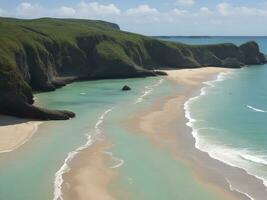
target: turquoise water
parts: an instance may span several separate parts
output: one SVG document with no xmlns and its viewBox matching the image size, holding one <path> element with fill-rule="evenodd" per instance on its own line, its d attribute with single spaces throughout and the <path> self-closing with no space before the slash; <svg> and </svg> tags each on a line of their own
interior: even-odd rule
<svg viewBox="0 0 267 200">
<path fill-rule="evenodd" d="M 194 130 L 193 134 L 196 139 L 196 146 L 203 151 L 208 152 L 211 156 L 228 164 L 234 166 L 244 169 L 250 174 L 262 179 L 267 187 L 267 93 L 267 65 L 260 66 L 249 66 L 240 70 L 233 70 L 227 73 L 223 73 L 215 80 L 206 83 L 206 87 L 201 90 L 201 95 L 194 98 L 187 102 L 187 116 L 190 120 L 190 125 Z M 257 41 L 262 52 L 267 53 L 267 37 L 222 37 L 200 38 L 178 38 L 173 38 L 173 41 L 182 42 L 186 42 L 192 44 L 206 44 L 226 42 L 232 42 L 238 45 L 247 41 L 252 40 Z"/>
<path fill-rule="evenodd" d="M 123 188 L 134 199 L 144 200 L 181 199 L 194 199 L 217 200 L 218 198 L 193 179 L 191 172 L 187 167 L 175 160 L 166 152 L 161 151 L 152 145 L 145 136 L 139 133 L 134 133 L 128 130 L 124 130 L 121 122 L 134 113 L 147 108 L 157 99 L 166 97 L 173 94 L 173 90 L 180 92 L 181 88 L 168 81 L 163 78 L 147 78 L 143 79 L 108 80 L 74 83 L 54 92 L 36 94 L 35 97 L 38 104 L 49 108 L 66 109 L 74 111 L 78 117 L 68 121 L 46 122 L 41 125 L 34 137 L 17 151 L 0 155 L 0 200 L 42 200 L 55 199 L 55 195 L 60 200 L 60 173 L 55 177 L 56 172 L 64 172 L 67 168 L 63 170 L 59 171 L 64 166 L 65 159 L 70 157 L 69 152 L 73 153 L 80 147 L 84 147 L 85 143 L 90 142 L 88 136 L 97 134 L 104 134 L 113 145 L 108 151 L 112 152 L 115 159 L 113 164 L 116 164 L 119 175 L 118 180 L 114 181 L 116 188 Z M 123 92 L 119 89 L 126 83 L 134 89 L 130 92 Z M 120 167 L 116 161 L 123 161 L 123 165 Z M 118 195 L 117 199 L 125 199 Z"/>
<path fill-rule="evenodd" d="M 176 87 L 166 81 L 153 92 L 149 99 L 129 110 L 129 103 L 117 108 L 116 107 L 106 120 L 104 131 L 113 145 L 110 150 L 114 156 L 123 160 L 124 164 L 118 168 L 119 174 L 119 179 L 115 181 L 115 185 L 119 187 L 119 191 L 127 191 L 130 195 L 130 199 L 147 200 L 163 200 L 167 199 L 194 200 L 211 200 L 220 199 L 209 191 L 208 191 L 194 179 L 190 170 L 180 162 L 175 159 L 166 150 L 166 152 L 152 144 L 150 140 L 137 131 L 127 129 L 123 126 L 118 125 L 125 121 L 125 115 L 131 115 L 133 111 L 146 109 L 154 100 L 171 94 L 170 91 L 182 91 L 182 89 L 176 86 Z M 126 199 L 122 196 L 117 196 L 117 199 Z"/>
<path fill-rule="evenodd" d="M 117 159 L 124 162 L 115 169 L 119 171 L 119 177 L 114 184 L 131 194 L 132 199 L 145 200 L 170 200 L 174 199 L 185 200 L 215 200 L 220 199 L 194 180 L 190 170 L 180 162 L 172 158 L 168 153 L 153 146 L 146 137 L 139 133 L 124 129 L 121 123 L 134 113 L 147 108 L 156 100 L 169 96 L 175 91 L 183 91 L 180 87 L 172 84 L 163 78 L 147 78 L 141 79 L 107 80 L 74 83 L 54 92 L 35 94 L 36 100 L 39 105 L 51 108 L 71 110 L 77 114 L 76 118 L 68 121 L 46 122 L 41 125 L 34 137 L 17 151 L 0 155 L 0 200 L 46 200 L 54 198 L 56 174 L 62 166 L 69 153 L 74 151 L 89 141 L 88 136 L 93 135 L 98 131 L 103 134 L 112 142 L 113 146 L 110 150 Z M 192 117 L 199 121 L 193 124 L 195 129 L 204 128 L 197 132 L 199 148 L 208 147 L 204 150 L 229 162 L 238 161 L 234 163 L 263 178 L 267 176 L 266 164 L 253 161 L 261 161 L 265 162 L 267 154 L 266 137 L 266 113 L 261 111 L 267 111 L 267 90 L 266 86 L 267 70 L 263 65 L 237 70 L 224 76 L 223 79 L 228 81 L 213 82 L 214 87 L 206 88 L 205 94 L 192 103 L 190 112 Z M 209 43 L 232 42 L 237 44 L 254 39 L 260 43 L 262 51 L 267 52 L 267 38 L 228 38 L 214 37 L 204 41 L 200 38 L 172 38 L 173 41 L 189 42 L 195 44 Z M 121 92 L 120 88 L 127 83 L 134 89 L 129 92 Z M 100 127 L 96 131 L 96 125 L 105 111 L 113 109 L 106 114 Z M 118 196 L 118 200 L 125 198 Z M 228 157 L 233 154 L 234 158 Z"/>
<path fill-rule="evenodd" d="M 197 146 L 201 149 L 208 152 L 214 157 L 224 161 L 229 164 L 243 168 L 249 173 L 258 177 L 265 181 L 265 186 L 267 183 L 267 109 L 267 65 L 261 66 L 251 66 L 241 70 L 237 70 L 221 76 L 221 81 L 213 82 L 204 90 L 205 94 L 190 103 L 190 107 L 191 117 L 196 120 L 192 125 L 197 132 L 195 135 L 197 139 Z"/>
<path fill-rule="evenodd" d="M 55 92 L 43 93 L 35 95 L 38 104 L 46 107 L 71 110 L 77 113 L 77 117 L 72 120 L 67 121 L 47 122 L 41 125 L 36 135 L 25 145 L 17 151 L 0 155 L 0 199 L 11 200 L 32 200 L 53 199 L 54 181 L 54 176 L 63 164 L 69 152 L 86 143 L 87 135 L 93 134 L 95 125 L 103 112 L 112 107 L 131 102 L 134 103 L 138 97 L 142 95 L 145 86 L 153 85 L 160 80 L 151 78 L 149 79 L 113 80 L 109 80 L 86 82 L 80 82 L 69 85 Z M 126 83 L 135 88 L 131 93 L 121 93 L 120 88 Z"/>
</svg>

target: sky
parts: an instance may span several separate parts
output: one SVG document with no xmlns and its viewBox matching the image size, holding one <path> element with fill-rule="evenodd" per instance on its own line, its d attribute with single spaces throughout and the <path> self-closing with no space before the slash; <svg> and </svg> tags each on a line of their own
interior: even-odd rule
<svg viewBox="0 0 267 200">
<path fill-rule="evenodd" d="M 81 0 L 0 0 L 0 16 L 22 18 L 28 19 L 44 17 L 69 18 L 78 18 L 103 20 L 118 23 L 122 30 L 148 35 L 156 36 L 161 35 L 198 36 L 203 35 L 207 36 L 212 35 L 219 35 L 221 36 L 228 35 L 232 36 L 267 35 L 267 0 L 145 0 L 147 1 L 138 0 Z"/>
</svg>

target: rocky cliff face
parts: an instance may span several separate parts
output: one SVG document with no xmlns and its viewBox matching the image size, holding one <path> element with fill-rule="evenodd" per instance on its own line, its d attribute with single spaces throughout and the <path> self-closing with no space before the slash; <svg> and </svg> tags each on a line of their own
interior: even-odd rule
<svg viewBox="0 0 267 200">
<path fill-rule="evenodd" d="M 4 19 L 0 19 L 0 29 L 6 31 L 0 32 L 0 41 L 2 45 L 0 47 L 0 112 L 13 115 L 24 117 L 44 119 L 67 119 L 74 116 L 74 113 L 63 111 L 50 111 L 32 106 L 33 101 L 32 90 L 43 91 L 50 91 L 76 80 L 88 80 L 106 78 L 117 78 L 134 77 L 155 76 L 157 73 L 151 69 L 171 68 L 190 68 L 206 66 L 242 67 L 243 65 L 256 64 L 261 64 L 266 62 L 264 55 L 260 53 L 258 45 L 254 42 L 245 43 L 239 47 L 232 44 L 211 45 L 203 46 L 192 46 L 181 44 L 170 43 L 134 34 L 122 32 L 117 25 L 99 21 L 77 20 L 46 19 L 30 20 Z"/>
</svg>

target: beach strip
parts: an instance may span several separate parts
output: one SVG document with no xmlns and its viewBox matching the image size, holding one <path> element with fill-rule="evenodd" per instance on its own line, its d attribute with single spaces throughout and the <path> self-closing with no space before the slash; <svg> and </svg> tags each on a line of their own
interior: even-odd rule
<svg viewBox="0 0 267 200">
<path fill-rule="evenodd" d="M 5 153 L 13 151 L 18 148 L 24 144 L 35 134 L 38 129 L 38 126 L 43 122 L 35 121 L 31 121 L 23 119 L 7 116 L 0 115 L 0 153 Z"/>
<path fill-rule="evenodd" d="M 84 150 L 78 153 L 80 154 L 72 160 L 71 169 L 68 173 L 63 174 L 64 181 L 62 186 L 63 198 L 65 200 L 71 200 L 75 199 L 80 200 L 96 199 L 101 200 L 115 200 L 111 194 L 107 189 L 112 180 L 116 177 L 116 173 L 114 170 L 107 166 L 107 162 L 112 158 L 108 155 L 103 152 L 110 146 L 106 141 L 97 141 L 89 148 Z"/>
<path fill-rule="evenodd" d="M 228 72 L 228 69 L 220 68 L 209 67 L 205 68 L 176 70 L 167 70 L 169 80 L 173 81 L 174 84 L 178 84 L 183 86 L 183 92 L 178 91 L 172 97 L 159 101 L 152 105 L 150 110 L 143 113 L 140 113 L 130 121 L 131 127 L 146 135 L 154 145 L 170 152 L 174 158 L 181 161 L 191 168 L 195 179 L 209 190 L 218 194 L 217 196 L 223 199 L 243 200 L 252 199 L 263 199 L 267 196 L 266 189 L 261 180 L 260 180 L 253 176 L 247 174 L 247 172 L 241 169 L 227 165 L 220 161 L 214 159 L 209 156 L 208 153 L 201 151 L 195 147 L 195 139 L 193 136 L 191 127 L 187 127 L 188 120 L 185 116 L 185 103 L 190 99 L 200 94 L 201 88 L 205 87 L 204 82 L 215 80 L 220 73 Z M 234 189 L 237 184 L 239 189 Z"/>
<path fill-rule="evenodd" d="M 192 129 L 185 124 L 189 121 L 185 116 L 184 104 L 191 98 L 199 95 L 201 90 L 204 86 L 203 82 L 215 80 L 220 73 L 228 72 L 228 69 L 222 68 L 207 67 L 207 68 L 172 70 L 165 71 L 170 75 L 165 79 L 168 79 L 174 84 L 182 86 L 183 90 L 178 90 L 171 96 L 162 98 L 155 101 L 148 110 L 138 112 L 135 116 L 131 116 L 122 123 L 128 129 L 132 129 L 137 133 L 144 134 L 151 142 L 155 146 L 169 152 L 172 156 L 185 164 L 192 172 L 193 177 L 209 191 L 215 194 L 219 199 L 226 200 L 249 200 L 252 195 L 256 199 L 264 199 L 266 190 L 261 181 L 252 176 L 248 175 L 244 170 L 232 167 L 212 158 L 206 153 L 199 150 L 195 147 L 195 139 L 192 134 Z M 111 144 L 108 143 L 108 138 L 101 138 L 104 140 L 99 140 L 86 149 L 80 151 L 78 156 L 73 159 L 70 166 L 71 170 L 67 173 L 63 174 L 64 183 L 62 184 L 63 200 L 75 199 L 84 200 L 89 199 L 110 200 L 114 200 L 114 191 L 110 190 L 112 182 L 119 175 L 108 164 L 111 157 L 104 153 Z M 241 191 L 235 188 L 235 183 L 242 183 L 243 187 Z"/>
</svg>

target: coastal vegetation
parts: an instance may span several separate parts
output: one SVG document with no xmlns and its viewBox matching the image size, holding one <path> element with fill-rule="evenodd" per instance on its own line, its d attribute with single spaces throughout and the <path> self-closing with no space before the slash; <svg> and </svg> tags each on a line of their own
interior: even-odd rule
<svg viewBox="0 0 267 200">
<path fill-rule="evenodd" d="M 163 75 L 165 74 L 157 70 L 171 68 L 179 69 L 182 68 L 194 68 L 208 66 L 238 68 L 245 65 L 256 64 L 261 64 L 266 62 L 264 55 L 260 52 L 257 43 L 251 42 L 238 46 L 231 44 L 207 45 L 190 45 L 161 41 L 153 38 L 127 32 L 121 31 L 118 25 L 111 23 L 100 21 L 69 19 L 60 19 L 46 18 L 30 20 L 25 20 L 9 18 L 0 18 L 0 113 L 7 114 L 23 117 L 34 118 L 46 120 L 53 119 L 68 119 L 76 115 L 68 111 L 53 111 L 33 106 L 33 91 L 52 91 L 73 81 L 80 80 L 88 80 L 118 78 L 127 78 Z"/>
</svg>

